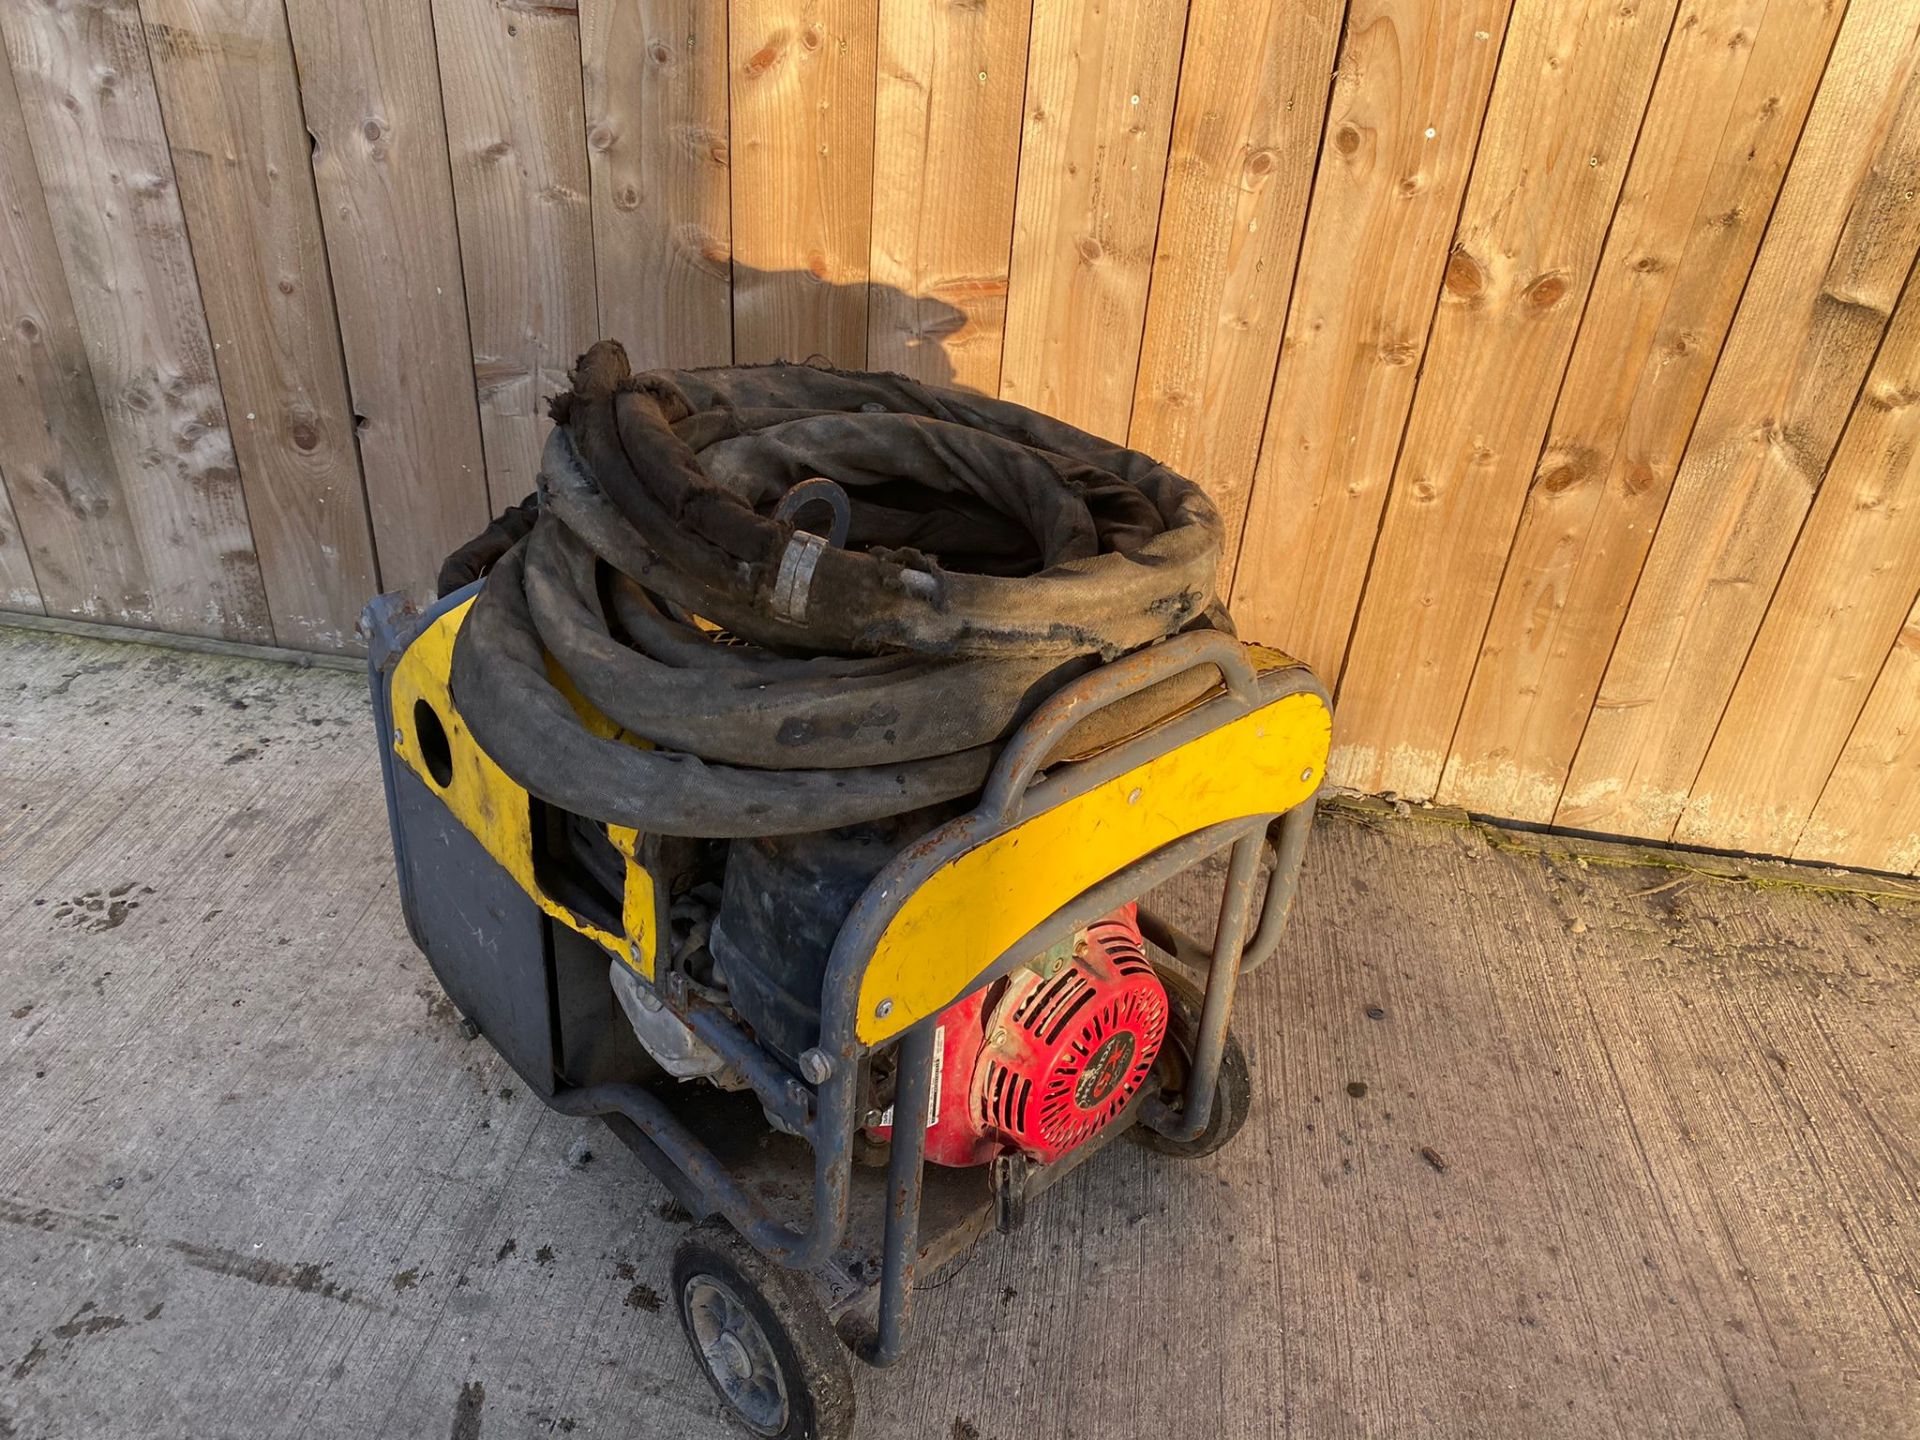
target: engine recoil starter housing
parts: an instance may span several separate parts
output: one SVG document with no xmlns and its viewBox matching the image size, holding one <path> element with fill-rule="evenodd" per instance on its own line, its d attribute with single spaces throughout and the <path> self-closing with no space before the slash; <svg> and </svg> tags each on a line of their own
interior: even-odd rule
<svg viewBox="0 0 1920 1440">
<path fill-rule="evenodd" d="M 950 1007 L 941 1018 L 933 1106 L 927 1133 L 927 1160 L 947 1166 L 979 1165 L 1010 1151 L 1023 1152 L 1042 1164 L 1052 1163 L 1095 1136 L 1123 1112 L 1151 1074 L 1165 1036 L 1169 1016 L 1166 993 L 1145 954 L 1135 905 L 1128 904 L 1088 926 L 1076 937 L 1071 958 L 1042 959 L 1015 971 L 1002 986 L 986 988 Z M 891 1124 L 869 1127 L 876 1140 L 890 1137 Z"/>
</svg>

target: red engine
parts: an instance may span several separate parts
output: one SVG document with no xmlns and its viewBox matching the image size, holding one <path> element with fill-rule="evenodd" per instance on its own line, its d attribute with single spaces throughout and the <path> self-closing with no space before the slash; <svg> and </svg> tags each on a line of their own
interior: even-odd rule
<svg viewBox="0 0 1920 1440">
<path fill-rule="evenodd" d="M 1117 1117 L 1151 1074 L 1167 1029 L 1167 997 L 1146 956 L 1135 905 L 1129 904 L 1091 924 L 1077 939 L 1072 959 L 1020 968 L 1003 983 L 962 1000 L 942 1015 L 937 1043 L 933 1107 L 927 1131 L 927 1159 L 946 1166 L 980 1165 L 1012 1149 L 1048 1164 L 1090 1139 Z M 874 1127 L 876 1138 L 886 1138 L 890 1127 Z"/>
</svg>

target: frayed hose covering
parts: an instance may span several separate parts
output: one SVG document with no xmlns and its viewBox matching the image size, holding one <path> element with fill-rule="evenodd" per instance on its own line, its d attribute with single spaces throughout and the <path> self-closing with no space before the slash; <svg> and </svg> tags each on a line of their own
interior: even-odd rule
<svg viewBox="0 0 1920 1440">
<path fill-rule="evenodd" d="M 720 839 L 802 833 L 869 821 L 970 795 L 983 784 L 1000 742 L 1054 688 L 1098 663 L 1196 625 L 1227 625 L 1212 596 L 1222 537 L 1218 513 L 1201 489 L 1151 459 L 1019 406 L 888 376 L 792 365 L 633 373 L 620 344 L 602 340 L 579 361 L 543 456 L 538 520 L 498 562 L 457 637 L 451 691 L 478 744 L 516 781 L 550 804 L 644 832 Z M 1092 717 L 1068 741 L 1082 754 L 1187 702 L 1213 678 L 1179 677 Z M 791 488 L 817 476 L 833 480 L 850 500 L 846 541 L 837 548 L 772 513 Z M 564 682 L 648 749 L 593 733 L 559 686 Z"/>
</svg>

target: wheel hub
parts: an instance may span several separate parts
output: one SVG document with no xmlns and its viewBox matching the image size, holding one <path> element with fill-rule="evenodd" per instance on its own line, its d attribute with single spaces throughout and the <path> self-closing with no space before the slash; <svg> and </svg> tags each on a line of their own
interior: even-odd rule
<svg viewBox="0 0 1920 1440">
<path fill-rule="evenodd" d="M 753 1363 L 746 1349 L 737 1336 L 729 1332 L 723 1332 L 717 1338 L 715 1346 L 717 1357 L 736 1378 L 746 1380 L 752 1376 Z"/>
<path fill-rule="evenodd" d="M 699 1357 L 725 1401 L 748 1427 L 763 1436 L 777 1436 L 788 1423 L 789 1403 L 785 1382 L 767 1334 L 731 1287 L 714 1275 L 692 1275 L 685 1284 L 682 1301 Z"/>
</svg>

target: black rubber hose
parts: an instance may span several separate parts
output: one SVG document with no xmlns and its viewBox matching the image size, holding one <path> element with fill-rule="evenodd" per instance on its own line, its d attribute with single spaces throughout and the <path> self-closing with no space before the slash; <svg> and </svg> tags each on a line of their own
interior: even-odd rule
<svg viewBox="0 0 1920 1440">
<path fill-rule="evenodd" d="M 526 530 L 496 564 L 457 641 L 450 683 L 462 713 L 481 747 L 530 792 L 568 809 L 652 833 L 721 838 L 799 833 L 858 823 L 965 796 L 980 788 L 1000 741 L 1055 687 L 1101 661 L 1196 624 L 1225 623 L 1211 596 L 1221 537 L 1217 513 L 1199 488 L 1145 457 L 1014 405 L 889 377 L 789 365 L 633 375 L 619 345 L 601 341 L 580 361 L 543 458 L 538 516 L 463 548 L 466 557 Z M 846 493 L 850 532 L 838 549 L 773 514 L 788 490 L 821 475 Z M 555 672 L 625 736 L 597 734 L 555 680 Z M 1191 679 L 1144 698 L 1161 714 L 1203 687 Z M 1141 705 L 1106 721 L 1138 724 Z"/>
</svg>

